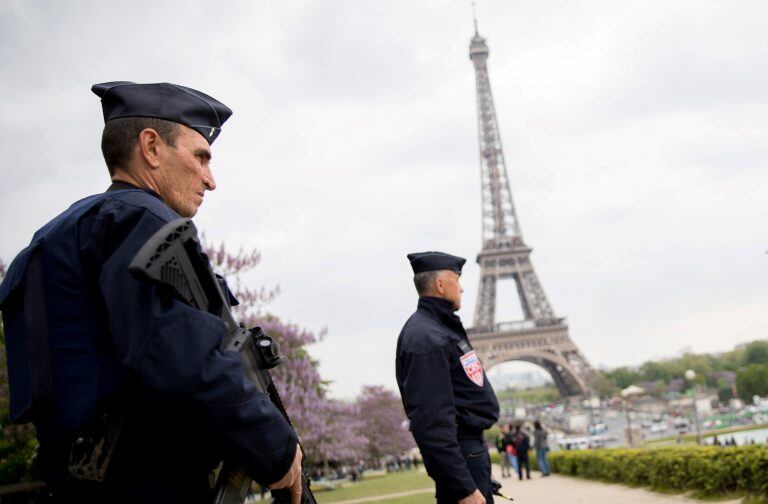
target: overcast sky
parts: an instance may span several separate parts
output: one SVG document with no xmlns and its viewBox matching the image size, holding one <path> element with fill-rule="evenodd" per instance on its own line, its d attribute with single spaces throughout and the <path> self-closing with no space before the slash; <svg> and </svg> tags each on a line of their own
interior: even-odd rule
<svg viewBox="0 0 768 504">
<path fill-rule="evenodd" d="M 394 387 L 394 350 L 397 334 L 417 302 L 405 253 L 436 248 L 466 257 L 463 320 L 471 325 L 479 277 L 475 257 L 481 246 L 480 189 L 473 68 L 467 56 L 472 23 L 469 1 L 144 1 L 0 1 L 0 6 L 0 230 L 0 256 L 7 264 L 42 224 L 83 196 L 102 191 L 109 183 L 99 148 L 102 119 L 100 103 L 89 89 L 93 83 L 114 80 L 179 83 L 207 92 L 235 110 L 213 148 L 218 190 L 209 194 L 195 221 L 212 240 L 261 249 L 263 261 L 249 280 L 255 286 L 280 286 L 283 294 L 268 308 L 275 314 L 316 331 L 328 327 L 326 339 L 311 348 L 336 396 L 353 397 L 364 383 Z M 480 31 L 490 46 L 489 70 L 516 207 L 535 268 L 557 314 L 568 318 L 571 336 L 593 365 L 624 366 L 689 349 L 699 352 L 728 350 L 739 342 L 768 337 L 768 229 L 768 2 L 756 1 L 633 1 L 477 0 Z M 503 297 L 500 312 L 515 318 L 514 299 Z"/>
</svg>

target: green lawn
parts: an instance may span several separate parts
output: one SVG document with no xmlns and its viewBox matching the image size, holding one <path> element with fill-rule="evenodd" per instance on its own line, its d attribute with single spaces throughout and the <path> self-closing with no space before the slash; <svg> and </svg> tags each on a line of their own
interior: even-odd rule
<svg viewBox="0 0 768 504">
<path fill-rule="evenodd" d="M 429 493 L 425 493 L 409 496 L 399 498 L 389 499 L 384 499 L 375 501 L 376 504 L 434 504 L 435 502 L 434 491 Z"/>
<path fill-rule="evenodd" d="M 314 493 L 319 504 L 331 503 L 353 499 L 398 493 L 429 488 L 434 488 L 434 484 L 424 471 L 407 471 L 403 472 L 392 473 L 382 477 L 367 479 L 328 491 Z M 377 502 L 396 504 L 421 504 L 434 501 L 433 492 L 395 499 L 383 500 Z"/>
</svg>

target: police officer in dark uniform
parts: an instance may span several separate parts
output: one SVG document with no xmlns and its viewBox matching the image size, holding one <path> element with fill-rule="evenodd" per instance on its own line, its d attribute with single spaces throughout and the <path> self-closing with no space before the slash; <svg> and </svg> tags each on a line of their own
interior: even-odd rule
<svg viewBox="0 0 768 504">
<path fill-rule="evenodd" d="M 397 380 L 406 413 L 410 420 L 410 428 L 419 447 L 428 473 L 436 481 L 436 502 L 470 504 L 493 503 L 489 454 L 482 436 L 484 430 L 496 423 L 500 411 L 496 396 L 469 341 L 460 319 L 454 312 L 460 308 L 462 289 L 458 281 L 466 259 L 439 252 L 424 252 L 407 255 L 415 274 L 414 281 L 419 297 L 417 310 L 406 322 L 398 338 L 396 361 Z"/>
<path fill-rule="evenodd" d="M 155 285 L 135 279 L 128 271 L 130 261 L 149 237 L 171 220 L 195 215 L 206 193 L 216 187 L 209 165 L 212 145 L 232 111 L 214 98 L 193 89 L 172 84 L 136 84 L 128 81 L 93 85 L 92 91 L 101 98 L 105 123 L 101 147 L 113 183 L 106 192 L 84 198 L 42 227 L 12 264 L 0 289 L 0 307 L 4 319 L 10 388 L 10 417 L 17 423 L 33 421 L 40 442 L 40 467 L 56 502 L 143 503 L 208 503 L 213 498 L 209 476 L 221 459 L 233 460 L 261 485 L 290 489 L 295 503 L 301 494 L 300 459 L 296 434 L 270 400 L 245 377 L 239 354 L 219 349 L 225 329 L 221 319 L 183 303 Z M 84 440 L 96 440 L 94 464 L 111 459 L 104 475 L 89 474 L 87 466 L 73 477 L 72 456 Z"/>
</svg>

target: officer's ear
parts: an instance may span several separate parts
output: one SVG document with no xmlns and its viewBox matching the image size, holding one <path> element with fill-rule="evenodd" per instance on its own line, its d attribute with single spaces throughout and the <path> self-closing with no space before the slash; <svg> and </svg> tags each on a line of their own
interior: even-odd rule
<svg viewBox="0 0 768 504">
<path fill-rule="evenodd" d="M 440 271 L 436 277 L 433 286 L 437 294 L 442 295 L 445 293 L 446 278 L 445 277 L 444 271 Z"/>
<path fill-rule="evenodd" d="M 146 128 L 140 132 L 138 138 L 138 156 L 148 165 L 155 170 L 161 166 L 161 151 L 166 145 L 161 138 L 157 131 L 151 128 Z"/>
</svg>

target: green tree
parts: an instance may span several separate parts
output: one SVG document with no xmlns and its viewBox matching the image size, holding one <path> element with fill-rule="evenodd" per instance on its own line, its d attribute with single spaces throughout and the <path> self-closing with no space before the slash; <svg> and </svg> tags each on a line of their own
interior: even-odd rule
<svg viewBox="0 0 768 504">
<path fill-rule="evenodd" d="M 733 393 L 733 389 L 729 384 L 725 383 L 721 380 L 720 380 L 717 387 L 718 391 L 718 400 L 725 403 L 734 398 Z"/>
<path fill-rule="evenodd" d="M 667 368 L 670 378 L 682 378 L 687 370 L 691 369 L 696 372 L 696 382 L 703 385 L 716 386 L 716 378 L 710 378 L 712 371 L 722 371 L 717 362 L 719 358 L 711 354 L 694 354 L 689 352 L 676 359 L 661 361 Z"/>
<path fill-rule="evenodd" d="M 615 382 L 605 373 L 599 370 L 592 379 L 590 384 L 596 394 L 602 398 L 608 398 L 619 392 L 619 388 Z"/>
<path fill-rule="evenodd" d="M 734 391 L 734 387 L 735 383 L 730 382 L 724 378 L 720 377 L 721 378 L 716 379 L 712 386 L 717 389 L 719 401 L 725 403 L 735 398 Z"/>
<path fill-rule="evenodd" d="M 753 395 L 768 396 L 768 364 L 752 364 L 737 372 L 736 379 L 737 387 L 740 398 L 751 403 Z"/>
<path fill-rule="evenodd" d="M 660 361 L 647 361 L 640 366 L 640 372 L 642 377 L 642 381 L 654 382 L 660 380 L 666 383 L 668 381 L 673 377 L 669 368 L 671 367 L 668 362 Z"/>
<path fill-rule="evenodd" d="M 744 359 L 743 365 L 757 364 L 764 364 L 768 365 L 768 341 L 755 341 L 746 345 Z"/>
<path fill-rule="evenodd" d="M 620 367 L 604 373 L 608 379 L 614 382 L 619 389 L 623 389 L 640 380 L 640 374 L 636 371 L 627 367 Z"/>
</svg>

